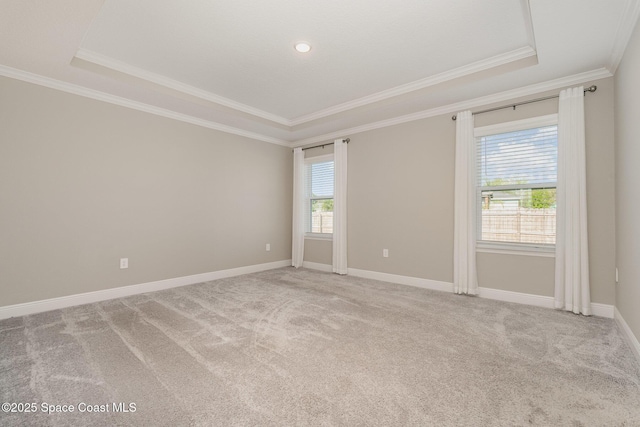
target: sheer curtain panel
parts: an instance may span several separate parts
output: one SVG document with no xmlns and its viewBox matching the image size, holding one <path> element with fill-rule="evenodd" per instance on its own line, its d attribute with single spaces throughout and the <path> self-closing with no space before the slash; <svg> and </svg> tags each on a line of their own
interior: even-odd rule
<svg viewBox="0 0 640 427">
<path fill-rule="evenodd" d="M 584 116 L 584 92 L 583 87 L 562 90 L 559 97 L 558 130 L 558 150 L 557 215 L 555 272 L 555 307 L 579 314 L 591 315 L 589 279 L 586 187 L 585 127 Z"/>
<path fill-rule="evenodd" d="M 334 208 L 333 241 L 333 272 L 344 275 L 347 274 L 347 172 L 347 142 L 341 139 L 334 140 L 334 163 L 335 173 Z"/>
<path fill-rule="evenodd" d="M 477 294 L 476 249 L 476 150 L 474 134 L 474 119 L 471 111 L 465 111 L 457 114 L 456 127 L 455 170 L 455 184 L 454 242 L 454 292 L 458 294 L 468 294 L 473 295 Z"/>
<path fill-rule="evenodd" d="M 292 265 L 297 268 L 303 266 L 304 250 L 304 236 L 305 232 L 304 217 L 304 153 L 302 148 L 294 148 L 293 179 L 293 200 L 292 231 Z"/>
</svg>

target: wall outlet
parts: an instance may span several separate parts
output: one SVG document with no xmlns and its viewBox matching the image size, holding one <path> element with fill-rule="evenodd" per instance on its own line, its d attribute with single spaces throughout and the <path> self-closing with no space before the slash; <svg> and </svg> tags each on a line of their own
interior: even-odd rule
<svg viewBox="0 0 640 427">
<path fill-rule="evenodd" d="M 383 257 L 387 258 L 388 256 L 389 258 L 389 253 L 388 249 L 383 249 Z"/>
<path fill-rule="evenodd" d="M 127 269 L 128 267 L 128 258 L 121 258 L 120 261 L 120 269 Z"/>
<path fill-rule="evenodd" d="M 266 245 L 266 251 L 270 251 L 271 249 L 270 245 L 268 242 Z"/>
</svg>

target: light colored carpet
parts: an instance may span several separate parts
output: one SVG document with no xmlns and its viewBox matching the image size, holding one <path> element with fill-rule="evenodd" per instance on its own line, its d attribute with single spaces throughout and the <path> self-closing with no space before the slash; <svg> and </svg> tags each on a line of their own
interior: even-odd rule
<svg viewBox="0 0 640 427">
<path fill-rule="evenodd" d="M 13 319 L 0 321 L 0 390 L 2 402 L 37 403 L 37 413 L 0 413 L 0 425 L 308 425 L 559 426 L 640 426 L 640 367 L 612 320 L 578 316 L 567 313 L 300 269 L 286 268 Z M 45 415 L 41 403 L 75 405 L 75 412 Z M 77 412 L 79 404 L 108 405 L 110 413 Z M 135 403 L 136 412 L 113 413 L 113 403 Z"/>
</svg>

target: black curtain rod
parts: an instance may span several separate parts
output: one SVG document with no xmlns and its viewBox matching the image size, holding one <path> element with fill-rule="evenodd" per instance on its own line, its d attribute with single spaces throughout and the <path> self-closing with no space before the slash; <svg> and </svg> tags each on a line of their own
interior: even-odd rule
<svg viewBox="0 0 640 427">
<path fill-rule="evenodd" d="M 559 95 L 553 95 L 555 96 L 550 96 L 531 100 L 513 104 L 502 106 L 480 111 L 471 114 L 474 115 L 495 111 L 508 108 L 512 108 L 515 110 L 517 106 L 533 103 L 556 98 L 559 98 Z M 597 90 L 597 86 L 593 85 L 583 90 L 583 93 L 586 94 L 586 92 L 594 92 Z M 455 114 L 452 118 L 454 121 L 458 118 Z"/>
<path fill-rule="evenodd" d="M 309 149 L 321 147 L 323 148 L 326 146 L 330 145 L 334 145 L 334 142 L 329 142 L 331 143 L 327 143 L 309 147 L 302 148 L 302 151 L 308 150 Z M 343 139 L 343 142 L 345 142 L 348 144 L 350 141 L 349 137 L 345 139 Z"/>
</svg>

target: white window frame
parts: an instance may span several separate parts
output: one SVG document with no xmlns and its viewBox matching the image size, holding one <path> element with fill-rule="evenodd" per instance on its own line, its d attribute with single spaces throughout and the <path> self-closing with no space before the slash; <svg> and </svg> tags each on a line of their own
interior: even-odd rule
<svg viewBox="0 0 640 427">
<path fill-rule="evenodd" d="M 526 255 L 546 257 L 555 257 L 555 245 L 544 245 L 528 243 L 490 242 L 481 240 L 481 227 L 479 224 L 477 228 L 476 245 L 476 252 L 520 255 Z M 474 128 L 474 137 L 476 140 L 480 137 L 529 129 L 547 126 L 558 125 L 558 114 L 552 114 L 480 127 Z M 476 199 L 476 220 L 481 222 L 480 201 L 479 195 Z M 477 185 L 477 193 L 480 194 L 481 185 Z M 526 188 L 528 185 L 518 185 L 517 188 Z M 531 187 L 539 188 L 541 184 L 536 184 Z M 482 187 L 483 191 L 488 188 Z M 499 189 L 505 189 L 504 186 Z"/>
<path fill-rule="evenodd" d="M 334 154 L 324 154 L 326 155 L 315 156 L 304 159 L 305 171 L 307 166 L 312 164 L 325 162 L 334 161 Z M 309 232 L 305 231 L 304 238 L 310 240 L 333 240 L 333 233 L 317 233 Z M 304 203 L 308 206 L 312 199 L 305 194 Z M 334 183 L 334 194 L 335 192 L 335 181 Z M 306 171 L 305 173 L 305 180 L 306 178 Z M 334 198 L 335 194 L 331 197 Z M 306 181 L 305 183 L 305 189 L 306 187 Z M 325 200 L 325 197 L 321 198 Z M 305 223 L 306 225 L 306 218 Z"/>
</svg>

